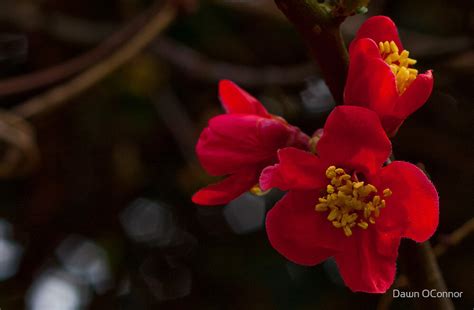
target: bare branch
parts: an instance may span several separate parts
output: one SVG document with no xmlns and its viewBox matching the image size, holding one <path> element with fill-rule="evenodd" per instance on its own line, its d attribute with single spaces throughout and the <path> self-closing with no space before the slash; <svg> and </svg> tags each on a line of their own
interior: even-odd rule
<svg viewBox="0 0 474 310">
<path fill-rule="evenodd" d="M 15 94 L 40 88 L 59 82 L 79 73 L 87 68 L 111 55 L 115 50 L 121 46 L 135 34 L 141 30 L 157 9 L 150 10 L 142 14 L 133 20 L 122 29 L 111 36 L 95 48 L 75 58 L 55 66 L 36 72 L 0 81 L 0 97 Z M 86 33 L 91 32 L 91 26 L 87 28 L 87 24 L 80 23 L 81 32 Z M 97 33 L 97 29 L 92 32 Z M 97 27 L 94 24 L 94 29 Z M 56 33 L 59 31 L 56 28 Z"/>
<path fill-rule="evenodd" d="M 163 7 L 153 9 L 154 14 L 150 17 L 145 25 L 123 46 L 117 50 L 109 57 L 104 59 L 75 78 L 45 93 L 26 101 L 13 109 L 13 111 L 25 118 L 32 118 L 50 110 L 56 108 L 68 100 L 78 95 L 98 82 L 117 69 L 135 56 L 154 40 L 156 36 L 170 24 L 176 15 L 175 9 L 168 4 Z"/>
<path fill-rule="evenodd" d="M 441 242 L 437 244 L 434 248 L 434 252 L 437 257 L 442 256 L 449 248 L 458 244 L 464 239 L 474 232 L 474 218 L 472 218 L 469 220 L 450 234 L 441 238 Z"/>
<path fill-rule="evenodd" d="M 320 67 L 323 76 L 337 104 L 342 104 L 343 98 L 343 92 L 347 74 L 349 57 L 340 30 L 340 25 L 344 20 L 346 16 L 336 16 L 331 14 L 327 11 L 317 1 L 283 0 L 274 0 L 279 8 L 295 26 L 305 40 L 311 51 L 313 57 Z"/>
<path fill-rule="evenodd" d="M 251 67 L 212 60 L 192 49 L 170 39 L 161 37 L 157 39 L 152 46 L 152 50 L 160 56 L 190 75 L 196 78 L 214 82 L 223 79 L 229 79 L 242 85 L 247 86 L 274 85 L 285 85 L 298 84 L 302 82 L 307 78 L 314 74 L 315 70 L 314 66 L 310 63 L 291 66 L 286 67 L 270 66 L 259 68 Z"/>
<path fill-rule="evenodd" d="M 20 177 L 30 172 L 36 165 L 39 159 L 39 151 L 36 141 L 34 128 L 26 121 L 19 117 L 7 111 L 0 111 L 0 140 L 4 147 L 0 161 L 0 178 Z"/>
</svg>

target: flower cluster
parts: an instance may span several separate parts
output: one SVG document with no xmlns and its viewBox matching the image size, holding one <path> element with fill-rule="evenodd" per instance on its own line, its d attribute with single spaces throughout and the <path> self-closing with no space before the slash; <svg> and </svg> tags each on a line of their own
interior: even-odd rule
<svg viewBox="0 0 474 310">
<path fill-rule="evenodd" d="M 417 61 L 409 57 L 409 52 L 403 48 L 396 26 L 390 18 L 383 16 L 376 16 L 369 19 L 362 25 L 349 49 L 350 57 L 350 65 L 344 95 L 345 104 L 365 107 L 376 112 L 379 117 L 384 128 L 389 136 L 393 136 L 405 119 L 423 105 L 431 94 L 433 86 L 433 79 L 431 70 L 421 74 L 412 67 Z"/>
<path fill-rule="evenodd" d="M 259 192 L 258 180 L 262 170 L 277 161 L 277 150 L 286 147 L 294 147 L 306 150 L 308 147 L 309 137 L 302 132 L 299 128 L 289 125 L 283 118 L 269 114 L 262 104 L 249 94 L 230 81 L 224 80 L 219 83 L 219 93 L 222 104 L 227 114 L 216 116 L 209 121 L 209 125 L 201 134 L 196 147 L 196 152 L 201 164 L 209 174 L 217 176 L 228 176 L 219 183 L 211 185 L 198 191 L 192 198 L 193 202 L 202 205 L 218 205 L 225 204 L 247 191 Z"/>
<path fill-rule="evenodd" d="M 257 100 L 229 81 L 220 82 L 220 96 L 227 114 L 214 117 L 201 135 L 196 150 L 202 165 L 209 174 L 227 176 L 222 182 L 200 190 L 192 197 L 195 203 L 206 205 L 225 204 L 246 191 L 261 192 L 275 187 L 288 192 L 267 214 L 266 229 L 270 243 L 278 252 L 291 261 L 303 265 L 316 265 L 331 257 L 335 259 L 344 282 L 351 290 L 375 293 L 385 292 L 394 281 L 397 253 L 401 238 L 409 238 L 421 243 L 432 236 L 438 224 L 438 193 L 424 172 L 414 165 L 406 162 L 388 160 L 392 150 L 389 138 L 394 135 L 406 117 L 425 103 L 431 93 L 433 82 L 431 71 L 421 74 L 413 67 L 416 62 L 402 46 L 394 24 L 388 17 L 378 16 L 367 20 L 360 29 L 350 47 L 350 66 L 344 95 L 345 105 L 336 107 L 328 117 L 317 144 L 313 146 L 309 137 L 279 117 L 269 114 Z"/>
</svg>

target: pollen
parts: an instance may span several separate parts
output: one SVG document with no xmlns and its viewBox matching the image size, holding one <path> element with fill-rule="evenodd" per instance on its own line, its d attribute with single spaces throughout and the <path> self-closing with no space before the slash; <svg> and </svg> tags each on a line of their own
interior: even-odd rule
<svg viewBox="0 0 474 310">
<path fill-rule="evenodd" d="M 256 196 L 263 196 L 267 194 L 270 190 L 264 191 L 260 188 L 259 184 L 255 184 L 249 191 L 250 193 Z"/>
<path fill-rule="evenodd" d="M 319 202 L 315 207 L 316 212 L 327 212 L 326 219 L 330 221 L 335 228 L 340 229 L 348 237 L 352 236 L 354 229 L 359 228 L 364 230 L 368 229 L 369 224 L 375 224 L 381 210 L 387 206 L 384 198 L 391 196 L 393 192 L 388 188 L 384 189 L 380 196 L 376 187 L 363 181 L 359 181 L 356 174 L 350 175 L 346 173 L 344 169 L 331 166 L 326 169 L 326 176 L 331 183 L 327 185 L 325 195 L 319 198 Z"/>
<path fill-rule="evenodd" d="M 396 83 L 398 92 L 401 96 L 405 91 L 416 78 L 418 73 L 417 69 L 410 68 L 410 66 L 415 65 L 417 61 L 415 59 L 409 58 L 409 52 L 406 50 L 400 51 L 394 41 L 387 41 L 383 42 L 379 42 L 379 51 L 381 55 L 385 62 L 389 65 L 391 70 L 395 76 Z"/>
</svg>

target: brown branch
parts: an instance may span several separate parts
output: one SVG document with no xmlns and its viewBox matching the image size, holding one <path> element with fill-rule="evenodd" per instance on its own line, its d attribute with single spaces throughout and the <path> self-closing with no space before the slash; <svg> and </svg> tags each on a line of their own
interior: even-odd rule
<svg viewBox="0 0 474 310">
<path fill-rule="evenodd" d="M 436 257 L 439 257 L 446 253 L 446 252 L 450 247 L 458 245 L 464 239 L 474 232 L 474 218 L 472 218 L 454 231 L 450 234 L 443 237 L 441 242 L 436 245 L 433 249 L 433 252 Z M 377 310 L 388 310 L 393 299 L 392 290 L 406 286 L 409 284 L 406 276 L 402 274 L 397 278 L 389 291 L 382 295 L 378 302 L 377 306 Z M 418 166 L 424 167 L 419 162 Z"/>
<path fill-rule="evenodd" d="M 278 7 L 296 27 L 306 42 L 309 47 L 313 57 L 319 65 L 324 78 L 337 104 L 342 104 L 343 98 L 343 93 L 348 67 L 348 54 L 340 30 L 340 25 L 346 17 L 342 15 L 332 15 L 324 9 L 325 8 L 316 1 L 302 0 L 275 0 Z"/>
<path fill-rule="evenodd" d="M 379 310 L 388 310 L 393 300 L 393 296 L 392 291 L 394 289 L 398 289 L 404 287 L 405 287 L 409 284 L 408 279 L 405 275 L 401 275 L 396 278 L 396 279 L 389 290 L 384 294 L 381 296 L 378 302 L 376 309 Z"/>
<path fill-rule="evenodd" d="M 39 159 L 39 152 L 35 137 L 35 132 L 33 127 L 25 120 L 7 111 L 0 111 L 0 140 L 4 149 L 3 149 L 0 161 L 0 178 L 20 177 L 30 172 L 36 165 Z"/>
<path fill-rule="evenodd" d="M 316 71 L 311 63 L 294 65 L 286 67 L 274 66 L 268 66 L 260 68 L 229 63 L 212 59 L 176 41 L 166 38 L 158 38 L 152 45 L 152 51 L 172 64 L 195 78 L 214 82 L 224 78 L 229 79 L 246 86 L 277 85 L 288 85 L 299 84 Z M 30 90 L 58 82 L 81 71 L 98 60 L 111 53 L 116 46 L 122 45 L 118 41 L 125 41 L 134 32 L 125 30 L 131 28 L 132 30 L 140 25 L 139 21 L 144 22 L 146 14 L 142 14 L 137 20 L 123 30 L 117 32 L 106 41 L 112 41 L 116 38 L 117 44 L 113 45 L 105 43 L 101 44 L 89 52 L 67 62 L 49 69 L 19 77 L 12 78 L 8 80 L 0 81 L 0 96 Z M 94 22 L 74 18 L 54 13 L 53 22 L 41 27 L 51 35 L 60 39 L 75 43 L 96 43 L 107 33 L 116 28 L 113 24 Z M 274 5 L 273 1 L 269 0 L 268 3 L 273 6 L 281 18 L 285 18 Z M 12 20 L 18 26 L 22 28 L 21 19 Z M 37 20 L 45 20 L 46 16 L 38 16 Z"/>
<path fill-rule="evenodd" d="M 188 112 L 183 104 L 170 87 L 166 86 L 156 91 L 151 97 L 153 106 L 161 120 L 171 133 L 175 140 L 181 153 L 187 164 L 191 167 L 195 166 L 196 160 L 194 147 L 197 139 L 196 133 L 197 131 Z"/>
<path fill-rule="evenodd" d="M 119 31 L 115 33 L 93 49 L 77 57 L 55 66 L 46 69 L 16 77 L 10 78 L 6 80 L 0 80 L 0 97 L 15 94 L 40 88 L 62 81 L 80 72 L 101 60 L 107 57 L 128 40 L 132 36 L 143 27 L 153 14 L 153 10 L 150 10 L 137 17 Z M 83 31 L 89 31 L 92 29 L 83 29 Z"/>
<path fill-rule="evenodd" d="M 424 289 L 435 289 L 438 291 L 447 291 L 447 287 L 437 261 L 436 256 L 429 241 L 421 243 L 417 243 L 411 240 L 403 240 L 400 249 L 400 258 L 404 275 L 412 288 L 420 291 Z M 450 298 L 433 298 L 431 299 L 421 299 L 416 301 L 429 309 L 450 310 L 455 308 Z M 377 309 L 389 309 L 390 304 L 393 300 L 391 292 L 396 287 L 392 287 L 386 294 L 381 297 Z M 424 171 L 429 178 L 424 165 L 418 162 L 417 166 Z M 392 152 L 387 162 L 390 163 L 396 158 Z"/>
<path fill-rule="evenodd" d="M 405 269 L 405 273 L 412 287 L 418 290 L 429 289 L 435 289 L 438 291 L 447 291 L 447 287 L 437 261 L 436 256 L 429 241 L 419 243 L 409 240 L 405 240 L 402 244 L 401 249 L 403 266 Z M 419 302 L 430 309 L 448 310 L 455 309 L 451 299 L 447 297 L 448 298 L 441 298 L 421 299 Z M 417 166 L 424 171 L 427 176 L 429 177 L 425 167 L 421 162 Z"/>
<path fill-rule="evenodd" d="M 474 232 L 474 218 L 471 219 L 458 228 L 450 234 L 442 237 L 441 242 L 436 245 L 433 250 L 436 256 L 439 257 L 443 255 L 449 248 L 458 244 L 464 239 Z"/>
<path fill-rule="evenodd" d="M 213 4 L 225 7 L 247 14 L 257 15 L 258 18 L 265 17 L 277 21 L 283 22 L 287 22 L 286 17 L 282 13 L 276 6 L 273 0 L 263 0 L 241 1 L 231 1 L 213 0 Z"/>
<path fill-rule="evenodd" d="M 114 71 L 135 56 L 154 40 L 156 36 L 170 24 L 176 15 L 176 10 L 168 4 L 161 8 L 155 7 L 153 10 L 154 14 L 151 15 L 146 23 L 127 43 L 117 50 L 109 57 L 104 59 L 100 62 L 73 79 L 23 103 L 13 109 L 14 112 L 25 118 L 32 118 L 50 110 L 56 108 L 68 100 L 78 95 L 98 82 Z"/>
<path fill-rule="evenodd" d="M 249 86 L 272 85 L 288 85 L 301 83 L 307 78 L 314 74 L 315 69 L 312 64 L 302 64 L 285 67 L 272 66 L 268 66 L 260 68 L 250 67 L 212 60 L 194 50 L 171 39 L 161 37 L 157 39 L 152 45 L 152 51 L 195 78 L 214 82 L 223 79 L 229 79 L 239 84 Z"/>
<path fill-rule="evenodd" d="M 436 257 L 429 241 L 424 242 L 419 244 L 410 240 L 404 240 L 401 251 L 402 253 L 401 257 L 404 264 L 405 273 L 409 280 L 411 287 L 416 290 L 420 291 L 424 289 L 435 289 L 438 291 L 447 291 L 447 287 L 437 262 Z M 423 299 L 416 300 L 427 309 L 440 310 L 447 310 L 454 309 L 454 306 L 450 298 L 421 298 Z"/>
</svg>

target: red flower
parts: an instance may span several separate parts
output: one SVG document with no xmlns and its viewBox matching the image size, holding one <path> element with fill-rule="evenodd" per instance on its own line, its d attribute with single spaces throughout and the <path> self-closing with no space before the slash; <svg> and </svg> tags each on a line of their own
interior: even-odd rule
<svg viewBox="0 0 474 310">
<path fill-rule="evenodd" d="M 287 259 L 302 265 L 315 265 L 330 257 L 334 257 L 345 283 L 351 290 L 375 293 L 385 292 L 394 280 L 398 247 L 402 236 L 420 242 L 427 240 L 434 232 L 438 223 L 438 195 L 433 185 L 419 168 L 407 162 L 395 161 L 382 167 L 391 152 L 391 145 L 375 113 L 365 108 L 350 106 L 341 106 L 335 108 L 328 118 L 321 138 L 317 145 L 317 155 L 293 148 L 285 148 L 278 151 L 279 163 L 264 169 L 260 179 L 260 186 L 264 190 L 274 187 L 289 191 L 269 212 L 266 219 L 266 229 L 271 245 Z"/>
<path fill-rule="evenodd" d="M 409 52 L 404 49 L 398 35 L 397 28 L 391 19 L 385 16 L 376 16 L 369 19 L 362 25 L 350 47 L 350 65 L 344 95 L 344 104 L 362 106 L 375 111 L 378 115 L 386 132 L 390 135 L 394 135 L 399 127 L 407 117 L 423 105 L 430 96 L 433 86 L 433 79 L 431 70 L 419 75 L 417 70 L 410 67 L 415 64 L 416 60 L 409 58 Z"/>
<path fill-rule="evenodd" d="M 282 118 L 269 114 L 259 101 L 230 81 L 223 80 L 219 85 L 219 93 L 222 104 L 228 114 L 213 117 L 209 122 L 209 126 L 203 130 L 196 147 L 196 153 L 204 169 L 211 175 L 228 177 L 219 183 L 211 185 L 198 191 L 192 198 L 193 202 L 203 205 L 218 205 L 226 203 L 258 185 L 258 178 L 263 168 L 277 162 L 277 150 L 283 147 L 292 146 L 307 150 L 309 137 L 302 133 L 298 128 L 291 126 Z"/>
</svg>

